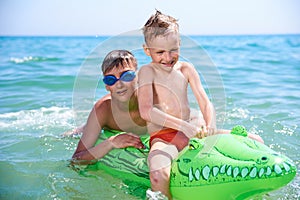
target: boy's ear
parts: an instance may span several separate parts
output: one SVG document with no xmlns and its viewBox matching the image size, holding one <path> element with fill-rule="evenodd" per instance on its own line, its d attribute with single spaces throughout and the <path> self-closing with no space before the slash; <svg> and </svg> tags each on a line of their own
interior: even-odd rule
<svg viewBox="0 0 300 200">
<path fill-rule="evenodd" d="M 149 56 L 150 56 L 150 54 L 149 47 L 145 44 L 143 44 L 143 48 L 146 55 Z"/>
</svg>

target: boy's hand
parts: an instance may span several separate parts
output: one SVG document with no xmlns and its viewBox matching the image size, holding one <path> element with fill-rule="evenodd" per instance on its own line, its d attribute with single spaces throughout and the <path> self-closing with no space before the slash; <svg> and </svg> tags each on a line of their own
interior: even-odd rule
<svg viewBox="0 0 300 200">
<path fill-rule="evenodd" d="M 114 136 L 113 136 L 108 139 L 111 143 L 114 149 L 115 148 L 123 148 L 130 147 L 141 148 L 145 148 L 145 147 L 140 138 L 140 137 L 131 133 L 123 133 L 125 134 L 121 134 Z"/>
<path fill-rule="evenodd" d="M 201 139 L 201 138 L 213 135 L 215 134 L 215 130 L 214 129 L 209 127 L 210 126 L 200 126 L 202 127 L 198 128 L 197 132 L 196 137 Z"/>
<path fill-rule="evenodd" d="M 207 131 L 206 136 L 210 136 L 215 134 L 215 129 L 208 126 L 206 128 Z"/>
<path fill-rule="evenodd" d="M 196 137 L 201 139 L 201 138 L 205 137 L 207 133 L 206 128 L 205 126 L 201 126 L 201 127 L 197 129 L 197 132 Z"/>
</svg>

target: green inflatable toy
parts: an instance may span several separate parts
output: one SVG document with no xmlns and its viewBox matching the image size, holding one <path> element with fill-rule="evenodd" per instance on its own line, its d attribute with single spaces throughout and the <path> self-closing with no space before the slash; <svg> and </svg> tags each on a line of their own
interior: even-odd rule
<svg viewBox="0 0 300 200">
<path fill-rule="evenodd" d="M 181 151 L 178 157 L 173 161 L 171 169 L 170 186 L 170 190 L 174 199 L 184 200 L 203 199 L 218 199 L 222 200 L 227 199 L 243 199 L 274 190 L 286 185 L 295 177 L 297 169 L 293 161 L 283 155 L 277 153 L 265 145 L 248 138 L 243 127 L 233 129 L 232 134 L 222 134 L 210 136 L 202 139 L 193 138 L 187 147 Z M 147 157 L 149 150 L 149 137 L 146 136 L 141 138 L 147 148 L 142 150 L 133 148 L 115 149 L 95 164 L 87 167 L 87 169 L 101 169 L 122 179 L 129 179 L 150 188 L 149 171 L 147 164 Z M 98 142 L 102 141 L 113 135 L 122 133 L 114 131 L 103 131 Z"/>
</svg>

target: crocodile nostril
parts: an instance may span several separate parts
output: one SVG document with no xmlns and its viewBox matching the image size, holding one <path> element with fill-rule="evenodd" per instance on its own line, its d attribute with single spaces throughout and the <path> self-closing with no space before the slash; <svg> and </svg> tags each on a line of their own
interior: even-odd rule
<svg viewBox="0 0 300 200">
<path fill-rule="evenodd" d="M 267 157 L 264 156 L 260 159 L 263 161 L 267 161 Z"/>
</svg>

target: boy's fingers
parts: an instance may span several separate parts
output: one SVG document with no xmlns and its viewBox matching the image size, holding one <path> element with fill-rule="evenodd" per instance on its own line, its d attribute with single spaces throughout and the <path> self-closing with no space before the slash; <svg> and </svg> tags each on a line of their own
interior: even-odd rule
<svg viewBox="0 0 300 200">
<path fill-rule="evenodd" d="M 196 137 L 201 139 L 202 138 L 205 136 L 204 131 L 204 127 L 202 126 L 199 128 L 198 128 L 197 132 Z"/>
</svg>

